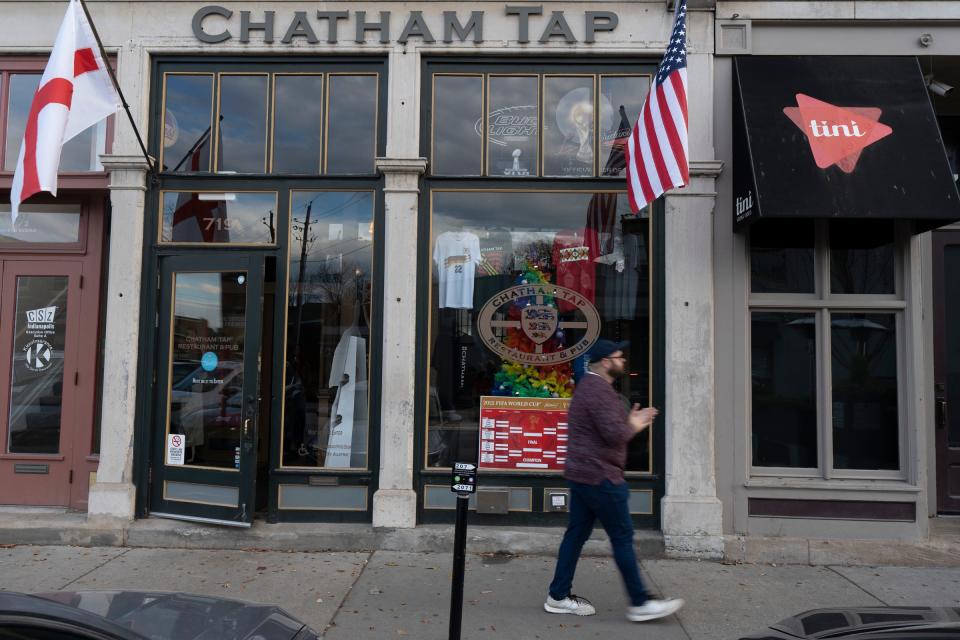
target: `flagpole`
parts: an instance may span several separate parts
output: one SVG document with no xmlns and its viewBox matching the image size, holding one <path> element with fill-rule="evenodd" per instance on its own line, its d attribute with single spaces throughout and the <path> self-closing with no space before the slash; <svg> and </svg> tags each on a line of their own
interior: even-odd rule
<svg viewBox="0 0 960 640">
<path fill-rule="evenodd" d="M 86 6 L 84 0 L 77 0 L 83 9 L 97 44 L 108 74 L 121 100 L 122 105 L 126 113 L 135 134 L 143 155 L 147 162 L 150 171 L 156 171 L 155 163 L 148 153 L 138 128 L 133 117 L 128 104 L 118 82 L 103 45 L 96 27 Z"/>
</svg>

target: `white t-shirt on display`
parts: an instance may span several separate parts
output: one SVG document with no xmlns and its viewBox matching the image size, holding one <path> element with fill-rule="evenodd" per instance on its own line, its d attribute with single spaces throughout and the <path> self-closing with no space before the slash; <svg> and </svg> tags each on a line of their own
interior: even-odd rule
<svg viewBox="0 0 960 640">
<path fill-rule="evenodd" d="M 472 308 L 475 270 L 481 256 L 478 236 L 472 233 L 465 232 L 446 232 L 439 235 L 436 240 L 433 258 L 438 270 L 439 308 L 451 308 L 468 309 Z"/>
</svg>

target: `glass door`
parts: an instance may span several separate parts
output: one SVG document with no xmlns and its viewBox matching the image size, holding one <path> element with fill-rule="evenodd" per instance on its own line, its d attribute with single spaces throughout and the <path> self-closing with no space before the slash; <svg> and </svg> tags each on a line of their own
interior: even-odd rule
<svg viewBox="0 0 960 640">
<path fill-rule="evenodd" d="M 217 255 L 161 257 L 160 262 L 160 301 L 157 405 L 160 409 L 154 440 L 151 511 L 153 515 L 249 527 L 253 519 L 260 397 L 260 357 L 263 281 L 263 257 L 256 254 Z"/>
<path fill-rule="evenodd" d="M 82 264 L 78 262 L 0 261 L 0 369 L 0 504 L 22 504 L 71 507 L 72 485 L 87 481 L 78 474 L 74 479 L 74 452 L 89 451 L 89 443 L 76 442 L 80 432 L 90 433 L 78 427 L 84 416 L 80 415 L 76 390 L 79 379 L 78 337 Z"/>
</svg>

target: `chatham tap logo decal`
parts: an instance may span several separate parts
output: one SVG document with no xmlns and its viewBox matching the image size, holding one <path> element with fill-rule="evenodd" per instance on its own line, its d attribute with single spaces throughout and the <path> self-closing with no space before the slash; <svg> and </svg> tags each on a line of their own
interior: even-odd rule
<svg viewBox="0 0 960 640">
<path fill-rule="evenodd" d="M 880 122 L 881 109 L 872 107 L 839 107 L 803 94 L 796 94 L 797 106 L 784 108 L 783 112 L 806 135 L 817 166 L 822 169 L 835 165 L 846 173 L 852 173 L 864 149 L 883 138 L 893 133 L 892 128 Z"/>
<path fill-rule="evenodd" d="M 503 358 L 516 363 L 538 366 L 559 364 L 573 360 L 583 355 L 598 338 L 601 324 L 599 313 L 589 299 L 574 290 L 551 284 L 521 284 L 498 292 L 485 303 L 478 315 L 478 328 L 483 344 Z M 528 344 L 524 345 L 522 340 L 510 340 L 512 330 L 521 332 Z M 561 317 L 557 306 L 560 302 L 573 311 Z"/>
</svg>

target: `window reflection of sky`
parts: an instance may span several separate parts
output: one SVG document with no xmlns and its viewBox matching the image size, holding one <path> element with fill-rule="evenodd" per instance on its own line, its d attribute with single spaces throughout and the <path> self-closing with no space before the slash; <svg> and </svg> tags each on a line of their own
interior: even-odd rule
<svg viewBox="0 0 960 640">
<path fill-rule="evenodd" d="M 208 130 L 211 125 L 212 97 L 212 75 L 168 75 L 166 81 L 166 110 L 175 118 L 175 125 L 171 122 L 164 123 L 167 128 L 174 127 L 176 138 L 173 144 L 164 148 L 163 162 L 167 169 L 171 170 L 181 162 L 189 151 Z M 207 144 L 201 160 L 200 171 L 209 171 L 209 144 Z M 179 170 L 190 171 L 190 165 L 188 160 Z"/>
<path fill-rule="evenodd" d="M 176 278 L 176 292 L 175 315 L 179 318 L 203 319 L 211 330 L 219 330 L 223 327 L 222 314 L 222 294 L 221 273 L 177 273 Z"/>
<path fill-rule="evenodd" d="M 266 137 L 266 105 L 268 82 L 268 76 L 221 75 L 220 118 L 221 116 L 218 155 L 221 166 L 217 169 L 247 173 L 263 173 L 265 169 Z"/>
<path fill-rule="evenodd" d="M 330 79 L 330 104 L 328 142 L 328 173 L 371 173 L 374 169 L 373 158 L 375 150 L 377 91 L 377 76 L 353 76 L 333 75 Z"/>
<path fill-rule="evenodd" d="M 275 79 L 275 111 L 273 172 L 306 173 L 315 174 L 320 172 L 321 142 L 321 110 L 323 102 L 323 77 L 319 75 L 277 75 Z"/>
</svg>

